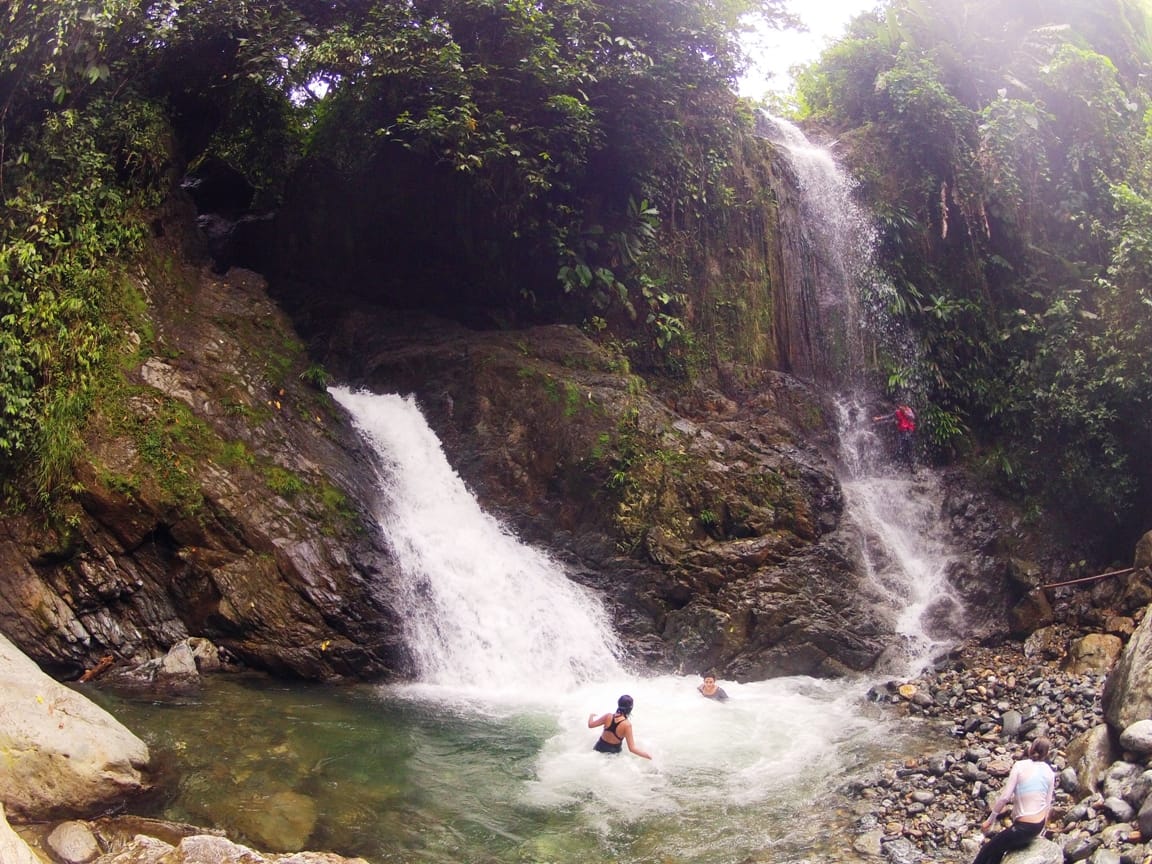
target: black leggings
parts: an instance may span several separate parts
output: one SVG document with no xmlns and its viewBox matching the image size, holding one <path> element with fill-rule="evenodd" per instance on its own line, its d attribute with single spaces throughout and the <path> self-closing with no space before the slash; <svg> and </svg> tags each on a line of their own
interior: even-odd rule
<svg viewBox="0 0 1152 864">
<path fill-rule="evenodd" d="M 995 835 L 984 844 L 972 864 L 999 864 L 1006 853 L 1010 851 L 1023 848 L 1042 833 L 1045 826 L 1044 821 L 1034 823 L 1019 821 L 1014 821 L 1011 826 Z"/>
</svg>

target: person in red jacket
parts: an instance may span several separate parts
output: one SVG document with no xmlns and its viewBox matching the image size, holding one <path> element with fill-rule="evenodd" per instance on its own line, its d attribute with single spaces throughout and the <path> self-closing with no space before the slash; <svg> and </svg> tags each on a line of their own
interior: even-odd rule
<svg viewBox="0 0 1152 864">
<path fill-rule="evenodd" d="M 914 455 L 913 440 L 916 429 L 916 416 L 914 411 L 909 405 L 901 403 L 891 414 L 877 416 L 873 418 L 875 422 L 895 422 L 897 441 L 896 454 L 898 459 L 907 464 L 910 469 L 914 470 Z"/>
</svg>

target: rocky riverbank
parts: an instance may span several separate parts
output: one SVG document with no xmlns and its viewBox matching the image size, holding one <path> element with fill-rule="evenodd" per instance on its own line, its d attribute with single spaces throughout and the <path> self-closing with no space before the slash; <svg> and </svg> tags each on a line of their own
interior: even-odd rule
<svg viewBox="0 0 1152 864">
<path fill-rule="evenodd" d="M 854 848 L 867 859 L 878 855 L 897 864 L 926 861 L 971 861 L 982 840 L 979 827 L 1016 758 L 1021 758 L 1026 742 L 1042 734 L 1053 740 L 1058 786 L 1045 844 L 1036 843 L 1013 861 L 1089 862 L 1093 864 L 1148 864 L 1152 859 L 1152 769 L 1142 727 L 1152 721 L 1140 721 L 1117 736 L 1105 724 L 1101 698 L 1112 656 L 1086 660 L 1082 647 L 1099 642 L 1099 634 L 1082 635 L 1040 631 L 1027 641 L 989 648 L 966 644 L 945 662 L 913 679 L 875 688 L 870 695 L 895 711 L 940 724 L 954 743 L 940 752 L 921 754 L 879 768 L 868 778 L 843 791 L 857 802 Z"/>
</svg>

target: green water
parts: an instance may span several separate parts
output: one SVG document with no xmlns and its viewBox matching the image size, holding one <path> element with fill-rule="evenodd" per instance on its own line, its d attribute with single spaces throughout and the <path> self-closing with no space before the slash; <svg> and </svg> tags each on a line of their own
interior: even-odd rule
<svg viewBox="0 0 1152 864">
<path fill-rule="evenodd" d="M 483 703 L 466 694 L 366 687 L 322 688 L 216 675 L 199 695 L 168 702 L 135 701 L 103 695 L 104 706 L 145 740 L 165 768 L 165 793 L 152 815 L 224 830 L 235 840 L 265 851 L 324 850 L 383 862 L 583 862 L 598 860 L 676 864 L 855 860 L 845 828 L 851 816 L 836 790 L 877 761 L 913 751 L 929 733 L 873 717 L 825 683 L 727 685 L 736 695 L 724 708 L 702 703 L 686 679 L 666 678 L 644 682 L 633 723 L 656 761 L 591 753 L 585 703 L 602 704 L 610 690 L 553 697 L 538 704 Z"/>
</svg>

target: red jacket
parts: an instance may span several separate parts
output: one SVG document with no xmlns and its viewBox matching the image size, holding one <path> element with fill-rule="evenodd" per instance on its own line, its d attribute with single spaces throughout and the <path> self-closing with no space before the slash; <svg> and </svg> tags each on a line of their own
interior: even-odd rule
<svg viewBox="0 0 1152 864">
<path fill-rule="evenodd" d="M 916 419 L 914 411 L 908 406 L 902 405 L 897 407 L 895 414 L 895 419 L 898 431 L 903 432 L 914 432 L 916 428 Z"/>
</svg>

